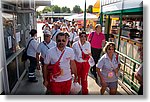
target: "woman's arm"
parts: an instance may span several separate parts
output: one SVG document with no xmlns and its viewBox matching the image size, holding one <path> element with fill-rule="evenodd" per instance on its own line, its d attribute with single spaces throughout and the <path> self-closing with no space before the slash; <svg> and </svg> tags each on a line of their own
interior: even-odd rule
<svg viewBox="0 0 150 102">
<path fill-rule="evenodd" d="M 96 68 L 97 73 L 100 78 L 100 81 L 102 86 L 106 86 L 107 85 L 104 79 L 100 70 L 100 68 Z"/>
<path fill-rule="evenodd" d="M 142 77 L 143 73 L 143 65 L 141 65 L 138 70 L 135 74 L 135 78 L 136 78 L 142 86 L 143 83 L 143 75 Z"/>
<path fill-rule="evenodd" d="M 136 72 L 135 75 L 135 77 L 139 82 L 141 85 L 143 83 L 143 79 L 141 75 Z"/>
</svg>

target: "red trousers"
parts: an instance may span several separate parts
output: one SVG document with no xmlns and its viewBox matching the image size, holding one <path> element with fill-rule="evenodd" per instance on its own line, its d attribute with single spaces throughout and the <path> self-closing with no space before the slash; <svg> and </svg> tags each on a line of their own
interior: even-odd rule
<svg viewBox="0 0 150 102">
<path fill-rule="evenodd" d="M 77 70 L 78 79 L 78 83 L 81 84 L 82 88 L 82 93 L 83 95 L 87 95 L 88 93 L 88 85 L 87 78 L 90 66 L 88 62 L 82 62 L 82 63 L 75 61 L 76 62 Z"/>
<path fill-rule="evenodd" d="M 61 82 L 51 82 L 50 81 L 48 90 L 50 90 L 50 92 L 54 95 L 69 95 L 71 87 L 72 79 L 69 80 Z"/>
</svg>

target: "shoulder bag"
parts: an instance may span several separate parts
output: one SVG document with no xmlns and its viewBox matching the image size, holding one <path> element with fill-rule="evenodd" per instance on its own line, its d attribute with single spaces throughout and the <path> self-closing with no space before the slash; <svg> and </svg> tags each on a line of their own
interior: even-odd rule
<svg viewBox="0 0 150 102">
<path fill-rule="evenodd" d="M 22 55 L 22 59 L 21 57 L 22 62 L 28 61 L 26 60 L 28 59 L 27 50 L 28 48 L 30 43 L 33 39 L 32 38 L 29 42 Z"/>
<path fill-rule="evenodd" d="M 53 81 L 55 80 L 52 78 L 56 78 L 61 75 L 60 61 L 65 51 L 65 49 L 60 56 L 58 60 L 55 64 L 52 64 L 50 63 L 47 68 L 48 72 L 48 76 L 52 82 Z"/>
</svg>

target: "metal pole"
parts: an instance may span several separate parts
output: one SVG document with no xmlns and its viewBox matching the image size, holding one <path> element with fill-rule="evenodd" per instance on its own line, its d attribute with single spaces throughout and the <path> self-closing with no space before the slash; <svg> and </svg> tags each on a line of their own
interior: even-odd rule
<svg viewBox="0 0 150 102">
<path fill-rule="evenodd" d="M 1 23 L 0 32 L 0 37 L 1 35 L 0 40 L 0 50 L 1 54 L 0 65 L 0 74 L 1 78 L 0 81 L 1 83 L 0 88 L 3 90 L 0 90 L 0 91 L 4 91 L 4 94 L 10 94 L 9 83 L 8 74 L 7 67 L 6 62 L 7 64 L 6 59 L 6 55 L 5 57 L 6 53 L 5 49 L 4 34 L 3 27 L 3 23 Z M 2 2 L 4 1 L 0 0 L 0 22 L 3 22 L 2 14 L 2 10 L 3 6 L 2 8 Z"/>
<path fill-rule="evenodd" d="M 122 20 L 123 12 L 124 4 L 124 0 L 122 0 L 122 8 L 120 16 L 120 26 L 119 24 L 120 27 L 118 39 L 118 45 L 117 50 L 119 51 L 120 42 L 120 38 L 122 31 Z"/>
<path fill-rule="evenodd" d="M 102 6 L 102 2 L 100 0 L 100 23 L 103 28 L 103 15 Z"/>
<path fill-rule="evenodd" d="M 107 21 L 108 21 L 107 25 L 107 29 L 106 40 L 107 42 L 109 39 L 109 34 L 111 21 L 110 19 L 110 15 L 108 15 L 108 17 Z"/>
<path fill-rule="evenodd" d="M 86 0 L 85 0 L 85 4 L 84 17 L 84 32 L 86 29 Z"/>
</svg>

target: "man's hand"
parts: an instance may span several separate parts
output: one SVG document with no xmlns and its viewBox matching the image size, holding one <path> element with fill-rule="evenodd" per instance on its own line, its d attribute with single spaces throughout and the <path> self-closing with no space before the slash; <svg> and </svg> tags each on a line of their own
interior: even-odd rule
<svg viewBox="0 0 150 102">
<path fill-rule="evenodd" d="M 77 75 L 74 79 L 74 83 L 77 82 L 78 82 L 78 78 Z"/>
<path fill-rule="evenodd" d="M 44 81 L 43 83 L 46 88 L 48 85 L 48 81 Z"/>
<path fill-rule="evenodd" d="M 41 64 L 37 63 L 37 70 L 40 70 L 40 65 Z"/>
</svg>

